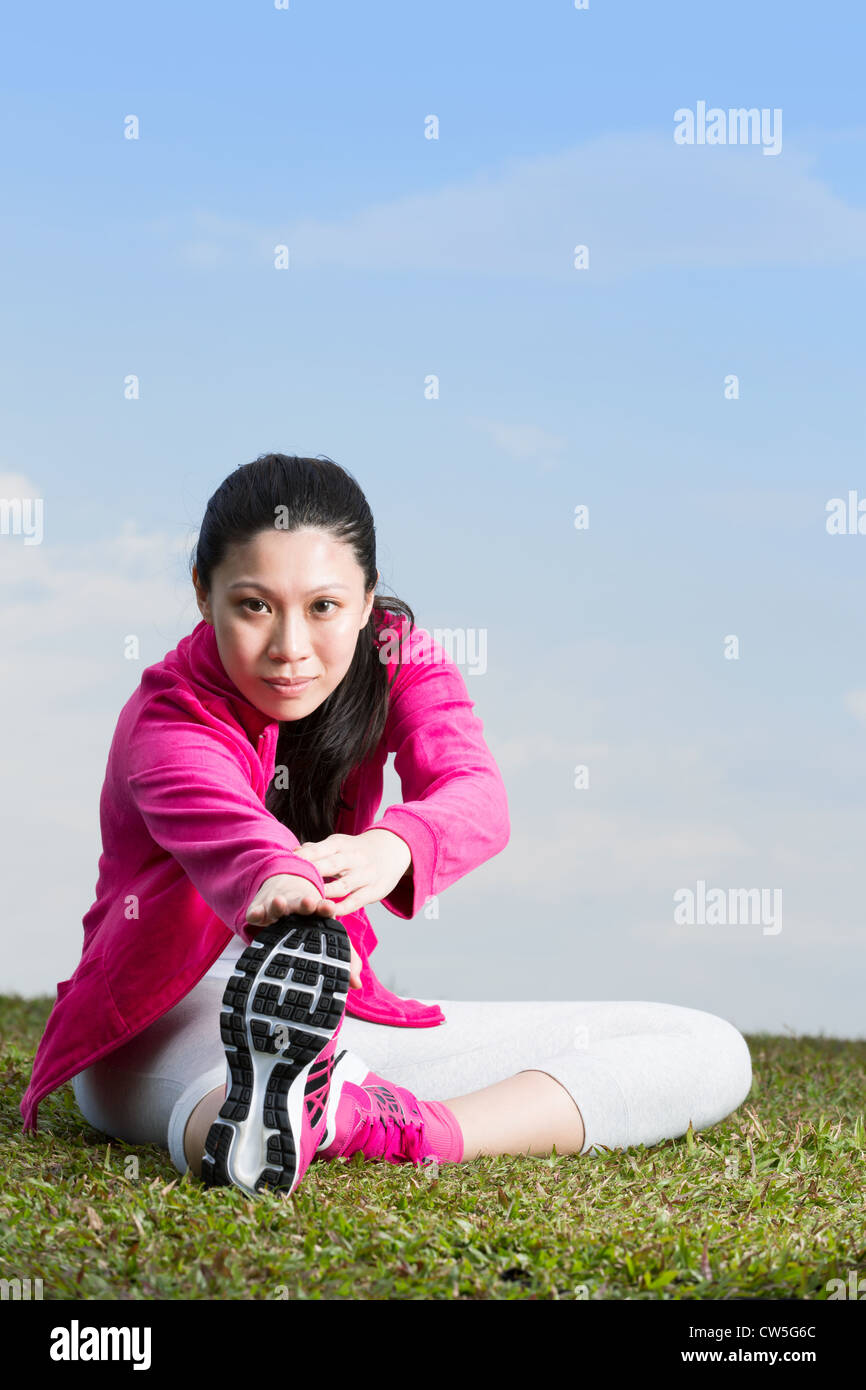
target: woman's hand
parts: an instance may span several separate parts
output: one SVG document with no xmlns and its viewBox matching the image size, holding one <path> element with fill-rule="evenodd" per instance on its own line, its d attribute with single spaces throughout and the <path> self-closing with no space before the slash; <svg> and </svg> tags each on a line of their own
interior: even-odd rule
<svg viewBox="0 0 866 1390">
<path fill-rule="evenodd" d="M 378 827 L 356 835 L 334 834 L 319 842 L 304 842 L 293 853 L 315 864 L 325 882 L 325 894 L 328 899 L 345 897 L 335 909 L 335 914 L 341 916 L 386 898 L 411 866 L 411 852 L 407 843 L 395 833 Z"/>
<path fill-rule="evenodd" d="M 261 927 L 292 913 L 315 914 L 331 919 L 337 915 L 334 903 L 327 900 L 309 880 L 299 876 L 287 874 L 277 874 L 264 881 L 247 909 L 246 920 L 248 925 Z M 351 954 L 350 973 L 350 988 L 361 988 L 361 960 L 350 941 Z"/>
</svg>

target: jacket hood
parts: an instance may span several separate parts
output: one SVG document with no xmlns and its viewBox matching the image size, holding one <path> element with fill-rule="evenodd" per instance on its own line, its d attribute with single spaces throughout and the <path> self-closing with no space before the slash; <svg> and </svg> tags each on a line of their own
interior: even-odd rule
<svg viewBox="0 0 866 1390">
<path fill-rule="evenodd" d="M 253 742 L 270 726 L 280 721 L 262 711 L 245 697 L 228 675 L 220 657 L 213 625 L 202 619 L 190 633 L 181 639 L 176 648 L 165 655 L 164 659 L 142 672 L 141 687 L 143 697 L 168 689 L 175 689 L 179 681 L 196 697 L 209 696 L 208 704 L 223 704 Z"/>
</svg>

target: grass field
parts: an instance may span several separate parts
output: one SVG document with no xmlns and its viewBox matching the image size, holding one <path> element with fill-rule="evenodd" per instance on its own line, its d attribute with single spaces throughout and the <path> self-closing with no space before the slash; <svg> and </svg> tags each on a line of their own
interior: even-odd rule
<svg viewBox="0 0 866 1390">
<path fill-rule="evenodd" d="M 735 1297 L 827 1299 L 827 1281 L 866 1275 L 863 1180 L 866 1041 L 748 1035 L 755 1078 L 750 1098 L 730 1118 L 712 1129 L 654 1145 L 585 1156 L 483 1158 L 433 1171 L 355 1159 L 313 1163 L 293 1197 L 248 1197 L 236 1189 L 206 1189 L 189 1174 L 180 1179 L 165 1150 L 110 1142 L 80 1118 L 69 1083 L 41 1102 L 39 1134 L 23 1134 L 18 1106 L 53 999 L 0 996 L 2 1112 L 0 1199 L 0 1278 L 42 1280 L 43 1299 L 561 1299 L 722 1300 Z"/>
</svg>

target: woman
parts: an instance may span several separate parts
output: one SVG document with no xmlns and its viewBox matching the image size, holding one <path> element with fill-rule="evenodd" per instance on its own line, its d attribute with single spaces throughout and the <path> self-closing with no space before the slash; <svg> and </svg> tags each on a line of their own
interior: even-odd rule
<svg viewBox="0 0 866 1390">
<path fill-rule="evenodd" d="M 95 902 L 85 917 L 82 958 L 72 978 L 61 982 L 21 1105 L 25 1129 L 35 1129 L 38 1102 L 71 1076 L 80 1113 L 96 1128 L 126 1142 L 164 1144 L 177 1168 L 254 1193 L 267 1185 L 291 1193 L 313 1161 L 362 1152 L 369 1160 L 467 1162 L 484 1153 L 581 1153 L 652 1142 L 718 1123 L 747 1097 L 752 1080 L 748 1047 L 733 1025 L 701 1010 L 642 1002 L 482 1002 L 401 1000 L 378 981 L 369 959 L 377 942 L 364 908 L 377 901 L 403 919 L 507 845 L 510 831 L 505 788 L 459 671 L 399 599 L 378 600 L 374 521 L 355 479 L 332 461 L 270 454 L 235 470 L 210 499 L 197 541 L 191 575 L 202 620 L 161 662 L 149 667 L 118 718 L 100 803 L 103 846 Z M 541 981 L 555 968 L 538 923 L 526 930 L 527 977 Z M 393 753 L 404 799 L 377 818 L 387 754 Z"/>
</svg>

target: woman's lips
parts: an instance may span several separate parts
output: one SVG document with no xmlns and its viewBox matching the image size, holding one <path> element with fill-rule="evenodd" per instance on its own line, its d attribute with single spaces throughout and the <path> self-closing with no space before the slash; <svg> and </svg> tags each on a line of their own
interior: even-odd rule
<svg viewBox="0 0 866 1390">
<path fill-rule="evenodd" d="M 313 677 L 292 685 L 280 684 L 274 681 L 264 678 L 266 683 L 275 691 L 281 695 L 289 698 L 298 695 L 307 689 L 313 682 L 317 678 Z"/>
</svg>

